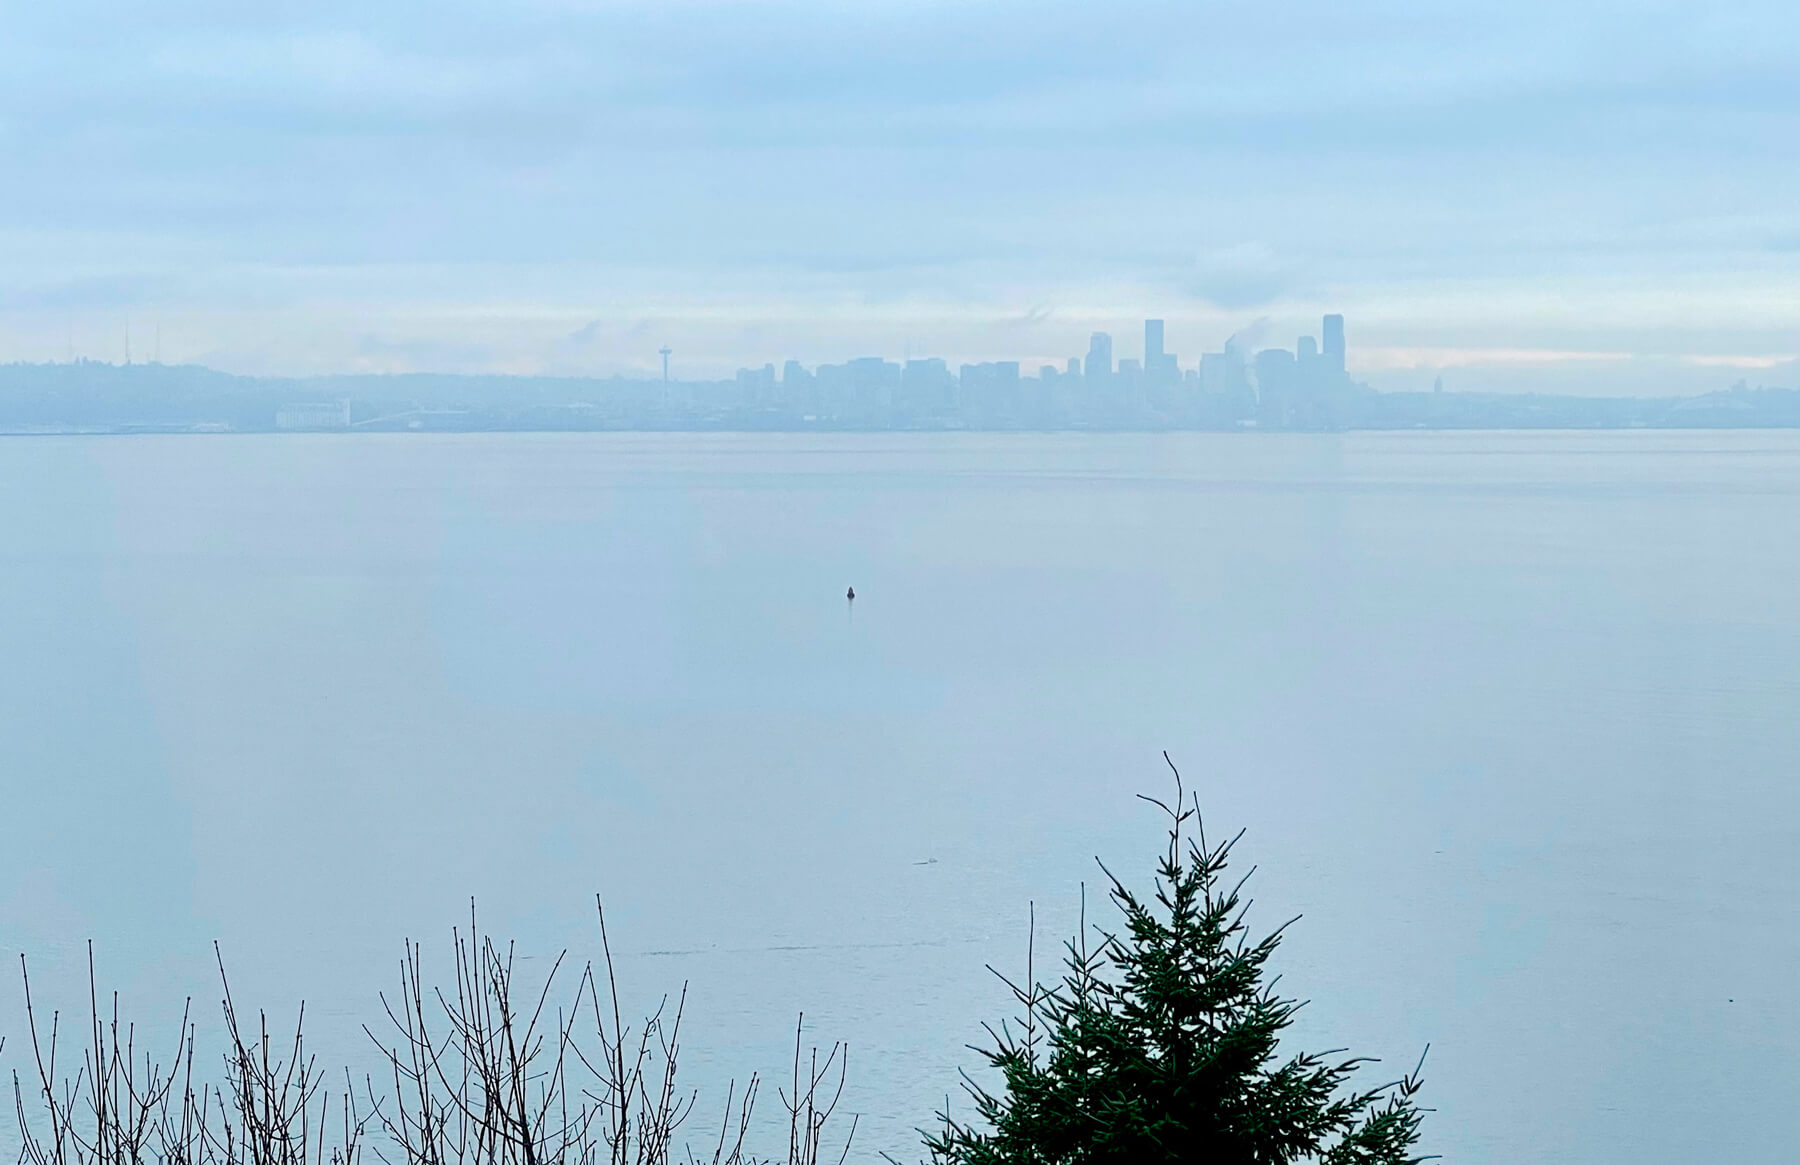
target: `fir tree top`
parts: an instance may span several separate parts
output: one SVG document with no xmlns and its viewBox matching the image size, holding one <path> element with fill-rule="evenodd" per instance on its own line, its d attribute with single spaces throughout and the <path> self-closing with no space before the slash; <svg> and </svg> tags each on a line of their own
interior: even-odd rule
<svg viewBox="0 0 1800 1165">
<path fill-rule="evenodd" d="M 966 1125 L 942 1113 L 940 1131 L 925 1138 L 933 1165 L 1100 1165 L 1104 1163 L 1198 1162 L 1237 1165 L 1319 1162 L 1323 1165 L 1413 1165 L 1422 1113 L 1413 1100 L 1421 1085 L 1417 1070 L 1392 1083 L 1357 1092 L 1350 1081 L 1365 1060 L 1346 1057 L 1342 1050 L 1281 1056 L 1277 1045 L 1301 1004 L 1278 996 L 1264 973 L 1286 926 L 1252 942 L 1238 883 L 1224 882 L 1225 867 L 1240 836 L 1210 845 L 1174 764 L 1175 796 L 1171 802 L 1144 797 L 1167 816 L 1168 842 L 1148 901 L 1101 865 L 1124 926 L 1117 934 L 1086 926 L 1066 944 L 1061 982 L 1040 986 L 1029 968 L 1024 987 L 1007 980 L 1025 1015 L 988 1028 L 992 1046 L 976 1049 L 1002 1077 L 996 1093 L 964 1074 L 977 1119 Z"/>
</svg>

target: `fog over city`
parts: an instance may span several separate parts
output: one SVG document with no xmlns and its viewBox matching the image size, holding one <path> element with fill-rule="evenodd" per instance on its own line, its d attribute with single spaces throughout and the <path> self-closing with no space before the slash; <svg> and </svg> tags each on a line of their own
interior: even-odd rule
<svg viewBox="0 0 1800 1165">
<path fill-rule="evenodd" d="M 1800 339 L 1798 152 L 1767 147 L 1800 135 L 1800 17 L 1789 3 L 1438 3 L 1082 4 L 419 2 L 242 5 L 68 0 L 9 7 L 0 60 L 0 141 L 12 179 L 0 185 L 0 361 L 124 360 L 128 333 L 136 356 L 259 375 L 408 371 L 653 376 L 666 344 L 686 377 L 712 380 L 769 360 L 832 364 L 867 355 L 1060 364 L 1096 331 L 1134 335 L 1145 317 L 1166 318 L 1171 345 L 1197 354 L 1254 325 L 1288 345 L 1330 311 L 1356 321 L 1350 373 L 1385 389 L 1535 390 L 1619 395 L 1710 392 L 1738 380 L 1789 385 Z"/>
</svg>

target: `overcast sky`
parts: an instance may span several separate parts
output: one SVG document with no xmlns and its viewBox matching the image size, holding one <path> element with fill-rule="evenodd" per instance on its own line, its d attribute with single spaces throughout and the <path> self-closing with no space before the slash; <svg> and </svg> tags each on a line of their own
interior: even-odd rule
<svg viewBox="0 0 1800 1165">
<path fill-rule="evenodd" d="M 123 358 L 128 326 L 134 353 L 255 373 L 409 369 L 601 373 L 651 368 L 667 342 L 678 374 L 708 375 L 795 356 L 808 364 L 867 354 L 1056 360 L 1085 351 L 1088 331 L 1115 330 L 1119 355 L 1136 355 L 1141 317 L 1161 315 L 1184 366 L 1240 329 L 1285 346 L 1329 309 L 1348 315 L 1352 371 L 1379 387 L 1529 387 L 1669 391 L 1753 381 L 1800 383 L 1790 364 L 1800 350 L 1800 4 L 1425 0 L 1203 3 L 604 2 L 600 0 L 0 0 L 0 359 Z"/>
</svg>

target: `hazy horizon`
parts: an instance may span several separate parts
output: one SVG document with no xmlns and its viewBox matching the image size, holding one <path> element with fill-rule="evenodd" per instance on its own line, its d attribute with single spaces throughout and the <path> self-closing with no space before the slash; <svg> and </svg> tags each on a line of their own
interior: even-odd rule
<svg viewBox="0 0 1800 1165">
<path fill-rule="evenodd" d="M 13 10 L 0 56 L 0 139 L 18 176 L 0 188 L 0 361 L 124 358 L 128 327 L 135 354 L 259 375 L 416 371 L 610 376 L 653 372 L 666 344 L 686 377 L 727 377 L 737 365 L 927 351 L 950 360 L 1052 362 L 1083 352 L 1089 331 L 1129 335 L 1144 316 L 1167 318 L 1171 349 L 1193 354 L 1249 327 L 1285 345 L 1331 310 L 1352 320 L 1352 374 L 1388 389 L 1426 388 L 1440 372 L 1453 388 L 1649 394 L 1708 391 L 1800 356 L 1800 213 L 1794 206 L 1800 102 L 1800 17 L 1790 5 L 1478 4 L 1443 10 L 1412 0 L 1347 9 L 1321 3 L 1091 6 L 1071 3 L 949 5 L 469 3 L 309 4 L 304 10 L 71 0 Z"/>
<path fill-rule="evenodd" d="M 1690 397 L 1725 390 L 1741 383 L 1751 387 L 1789 388 L 1800 384 L 1800 359 L 1756 364 L 1718 360 L 1631 357 L 1619 354 L 1553 360 L 1550 354 L 1518 352 L 1464 353 L 1467 364 L 1419 364 L 1403 367 L 1360 368 L 1353 358 L 1350 372 L 1361 384 L 1378 392 L 1532 393 L 1576 397 Z M 654 381 L 663 379 L 659 364 L 622 364 L 609 370 L 527 366 L 494 368 L 418 365 L 247 371 L 196 360 L 165 361 L 153 336 L 151 354 L 145 360 L 140 335 L 132 351 L 113 359 L 68 350 L 59 357 L 7 362 L 16 365 L 55 366 L 88 363 L 116 369 L 135 366 L 196 369 L 258 379 L 302 381 L 391 376 Z M 909 343 L 900 352 L 870 351 L 836 357 L 837 362 L 870 358 L 900 361 L 924 358 L 944 359 L 952 369 L 965 362 L 1010 359 L 1020 364 L 1022 375 L 1033 378 L 1043 366 L 1059 367 L 1065 360 L 1021 358 L 1001 351 L 987 351 L 977 356 L 946 356 L 936 349 Z M 792 359 L 811 371 L 834 361 L 791 356 L 778 360 L 766 357 L 736 362 L 709 362 L 696 369 L 672 363 L 671 379 L 678 383 L 729 382 L 739 370 Z M 1266 321 L 1259 320 L 1249 329 L 1239 329 L 1225 338 L 1248 331 L 1266 333 Z"/>
</svg>

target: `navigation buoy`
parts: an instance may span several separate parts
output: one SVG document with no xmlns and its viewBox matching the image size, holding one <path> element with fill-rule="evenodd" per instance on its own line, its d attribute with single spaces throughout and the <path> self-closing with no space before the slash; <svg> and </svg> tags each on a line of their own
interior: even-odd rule
<svg viewBox="0 0 1800 1165">
<path fill-rule="evenodd" d="M 856 597 L 856 593 L 853 586 L 846 591 L 846 597 L 848 601 L 853 601 Z"/>
</svg>

